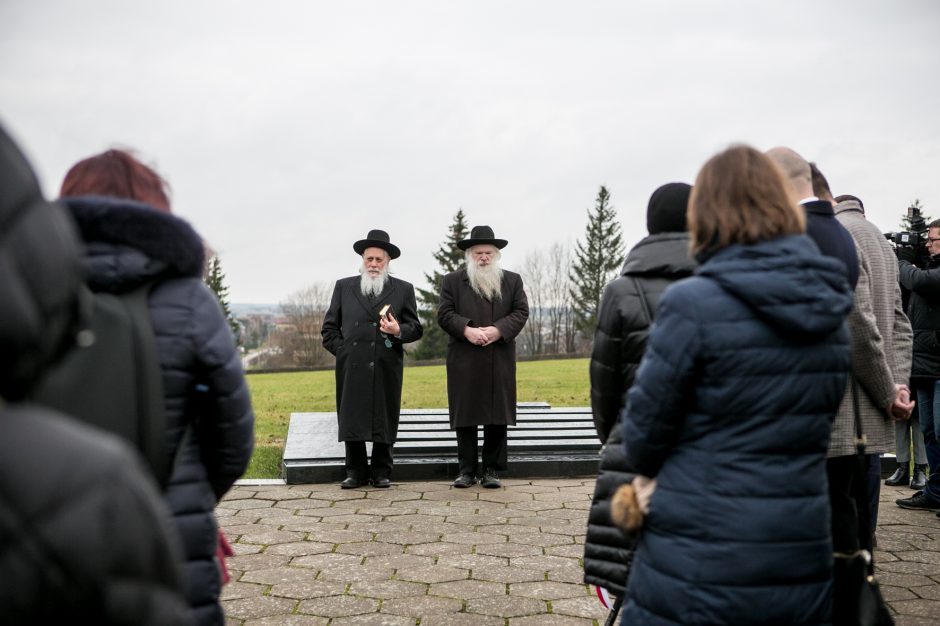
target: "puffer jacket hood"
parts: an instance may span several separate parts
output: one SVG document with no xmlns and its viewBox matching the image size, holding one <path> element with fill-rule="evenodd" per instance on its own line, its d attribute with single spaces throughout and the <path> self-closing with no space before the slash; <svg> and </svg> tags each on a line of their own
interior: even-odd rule
<svg viewBox="0 0 940 626">
<path fill-rule="evenodd" d="M 63 198 L 88 246 L 87 255 L 84 261 L 87 282 L 94 291 L 123 292 L 149 279 L 177 277 L 200 277 L 203 271 L 205 256 L 203 242 L 194 229 L 184 220 L 146 205 L 127 200 L 93 196 Z"/>
<path fill-rule="evenodd" d="M 640 241 L 629 251 L 619 275 L 645 276 L 649 275 L 674 277 L 690 276 L 697 265 L 688 250 L 689 238 L 688 234 L 684 232 L 668 232 L 647 236 Z"/>
<path fill-rule="evenodd" d="M 845 270 L 835 259 L 821 255 L 814 243 L 805 235 L 793 235 L 751 245 L 733 245 L 717 251 L 703 264 L 698 273 L 715 281 L 726 291 L 745 303 L 763 320 L 783 335 L 795 340 L 813 341 L 834 331 L 842 325 L 853 304 L 853 294 L 845 276 Z M 767 284 L 766 279 L 771 272 L 775 282 Z"/>
</svg>

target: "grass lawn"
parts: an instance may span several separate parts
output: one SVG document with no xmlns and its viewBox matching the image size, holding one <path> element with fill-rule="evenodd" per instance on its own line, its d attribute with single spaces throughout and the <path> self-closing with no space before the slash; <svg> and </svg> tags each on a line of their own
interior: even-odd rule
<svg viewBox="0 0 940 626">
<path fill-rule="evenodd" d="M 247 377 L 251 391 L 256 420 L 255 430 L 256 448 L 245 478 L 280 478 L 280 464 L 291 412 L 335 412 L 335 381 L 333 371 L 268 374 L 252 374 Z M 544 401 L 559 407 L 589 406 L 588 358 L 521 362 L 517 364 L 517 395 L 520 402 Z M 446 379 L 444 366 L 405 367 L 402 397 L 402 408 L 439 408 L 447 406 L 446 391 Z"/>
</svg>

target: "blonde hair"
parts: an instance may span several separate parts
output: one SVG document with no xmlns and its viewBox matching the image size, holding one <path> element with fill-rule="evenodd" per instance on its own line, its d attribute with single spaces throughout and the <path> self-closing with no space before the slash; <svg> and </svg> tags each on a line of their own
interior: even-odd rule
<svg viewBox="0 0 940 626">
<path fill-rule="evenodd" d="M 699 172 L 689 200 L 688 225 L 690 236 L 690 247 L 693 253 L 717 250 L 736 243 L 752 244 L 786 235 L 805 233 L 805 218 L 802 210 L 791 201 L 782 173 L 769 157 L 749 146 L 735 145 L 709 159 Z"/>
</svg>

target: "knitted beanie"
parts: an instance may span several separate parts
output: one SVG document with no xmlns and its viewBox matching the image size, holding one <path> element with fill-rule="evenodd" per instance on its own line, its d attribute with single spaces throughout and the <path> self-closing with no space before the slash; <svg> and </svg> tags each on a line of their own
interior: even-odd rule
<svg viewBox="0 0 940 626">
<path fill-rule="evenodd" d="M 649 200 L 647 212 L 647 226 L 649 234 L 655 234 L 665 232 L 686 232 L 686 215 L 688 203 L 692 187 L 685 183 L 667 183 L 654 191 Z"/>
</svg>

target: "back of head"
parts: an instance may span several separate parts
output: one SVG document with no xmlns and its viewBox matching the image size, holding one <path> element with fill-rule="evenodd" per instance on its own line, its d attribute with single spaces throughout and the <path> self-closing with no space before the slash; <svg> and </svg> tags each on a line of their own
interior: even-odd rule
<svg viewBox="0 0 940 626">
<path fill-rule="evenodd" d="M 60 193 L 61 197 L 71 197 L 92 195 L 134 200 L 170 213 L 169 190 L 168 183 L 155 171 L 141 162 L 127 150 L 112 149 L 79 161 L 69 169 L 63 181 Z"/>
<path fill-rule="evenodd" d="M 832 202 L 833 200 L 829 184 L 826 178 L 814 162 L 809 163 L 811 175 L 813 194 L 820 199 Z"/>
<path fill-rule="evenodd" d="M 765 155 L 749 146 L 737 145 L 715 155 L 700 170 L 691 193 L 688 216 L 691 239 L 690 243 L 693 253 L 712 252 L 733 244 L 751 244 L 776 238 L 784 235 L 802 233 L 805 229 L 805 219 L 802 212 L 791 201 L 779 168 Z"/>
<path fill-rule="evenodd" d="M 22 399 L 47 365 L 57 357 L 69 342 L 77 320 L 77 293 L 82 282 L 81 265 L 81 249 L 72 223 L 63 209 L 44 200 L 34 174 L 23 154 L 4 130 L 0 127 L 0 396 L 11 401 Z"/>
<path fill-rule="evenodd" d="M 797 152 L 787 147 L 775 147 L 764 153 L 779 167 L 784 179 L 796 201 L 812 195 L 812 181 L 809 163 Z"/>
<path fill-rule="evenodd" d="M 692 187 L 685 183 L 674 182 L 663 185 L 656 189 L 649 199 L 647 211 L 647 227 L 649 234 L 654 234 L 666 232 L 685 232 L 687 225 L 686 217 L 689 199 Z"/>
</svg>

